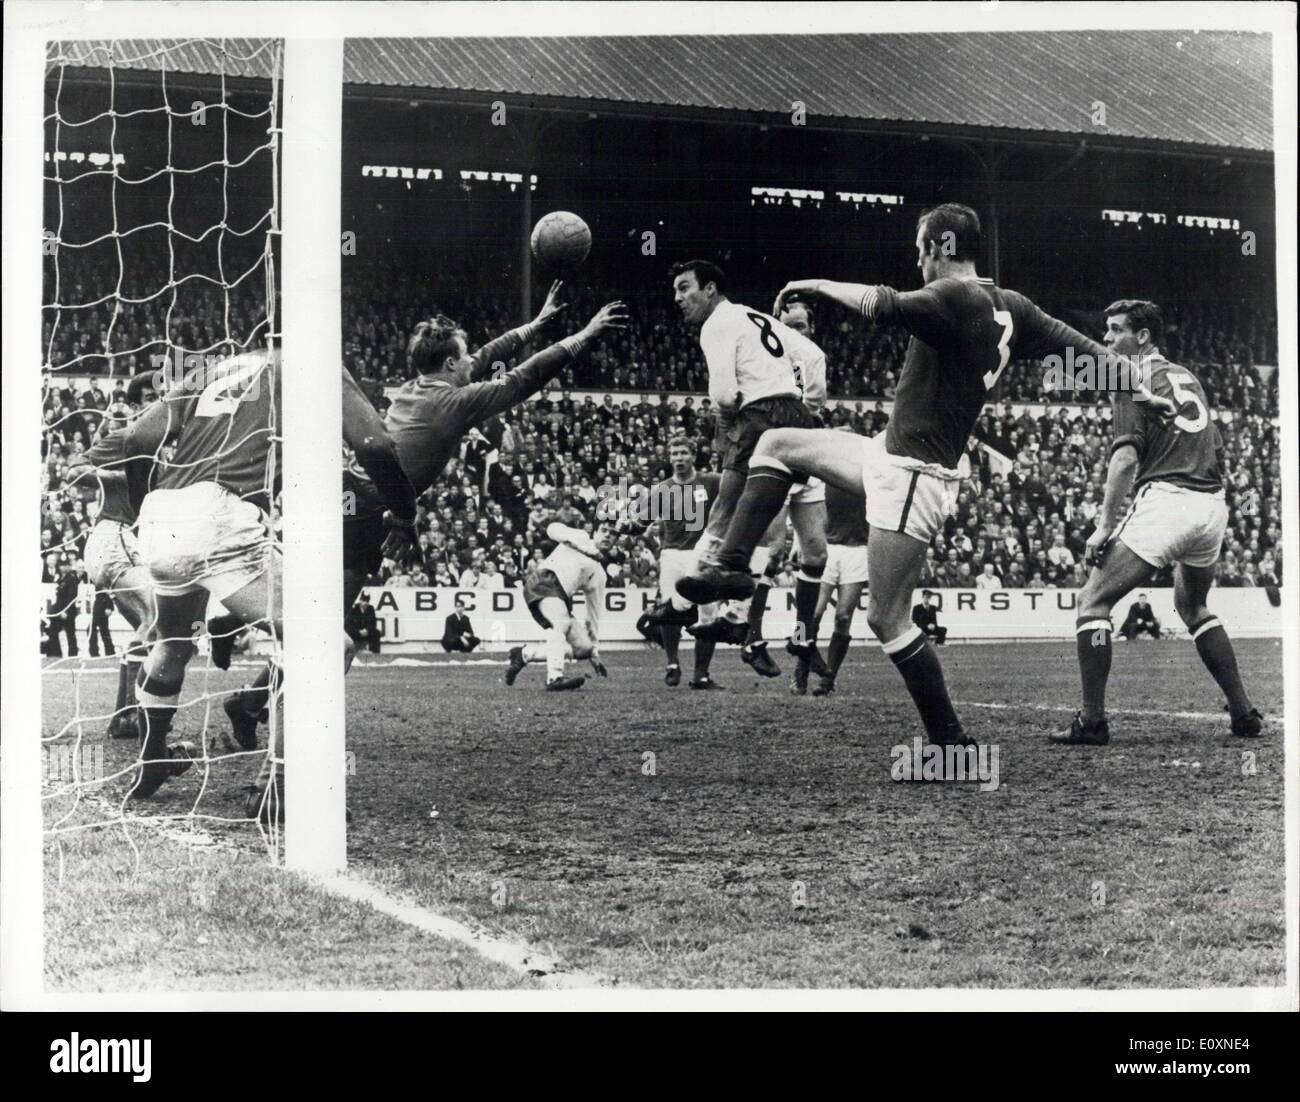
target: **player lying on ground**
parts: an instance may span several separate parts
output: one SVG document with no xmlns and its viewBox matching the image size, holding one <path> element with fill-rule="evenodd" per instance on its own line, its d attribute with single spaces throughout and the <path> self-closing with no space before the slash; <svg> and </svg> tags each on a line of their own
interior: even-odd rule
<svg viewBox="0 0 1300 1102">
<path fill-rule="evenodd" d="M 1107 349 L 1046 314 L 1021 294 L 1000 288 L 976 273 L 981 223 L 972 208 L 945 203 L 921 215 L 914 238 L 924 289 L 901 293 L 890 287 L 808 280 L 790 283 L 778 294 L 776 313 L 792 298 L 823 297 L 858 312 L 869 323 L 903 325 L 911 334 L 887 432 L 871 439 L 829 430 L 774 426 L 761 437 L 749 462 L 750 474 L 716 563 L 679 582 L 679 590 L 695 601 L 747 596 L 754 588 L 747 569 L 749 556 L 797 478 L 815 475 L 851 494 L 863 492 L 870 529 L 868 624 L 903 677 L 932 743 L 970 743 L 950 701 L 937 653 L 910 619 L 912 596 L 928 546 L 955 505 L 964 448 L 988 396 L 1011 358 L 1039 357 L 1072 349 L 1106 360 Z"/>
<path fill-rule="evenodd" d="M 583 531 L 554 521 L 547 528 L 547 537 L 557 545 L 524 580 L 523 597 L 532 616 L 545 633 L 544 643 L 512 647 L 504 682 L 511 686 L 529 662 L 544 660 L 547 668 L 546 690 L 565 691 L 581 688 L 586 679 L 583 675 L 565 676 L 566 660 L 589 660 L 593 668 L 602 678 L 608 674 L 598 652 L 600 615 L 604 600 L 605 572 L 600 558 L 609 550 L 609 531 L 601 527 L 593 538 Z M 573 598 L 580 593 L 584 598 L 585 618 L 579 621 L 573 614 Z"/>
<path fill-rule="evenodd" d="M 836 677 L 850 646 L 852 620 L 869 577 L 868 560 L 869 528 L 865 519 L 865 502 L 860 494 L 846 492 L 833 483 L 826 483 L 826 494 L 828 555 L 815 615 L 818 626 L 833 599 L 835 608 L 834 623 L 826 660 L 828 669 L 813 692 L 813 696 L 826 696 L 834 692 Z M 838 431 L 852 432 L 847 425 Z"/>
<path fill-rule="evenodd" d="M 71 485 L 100 499 L 100 509 L 83 551 L 87 575 L 96 590 L 108 592 L 115 606 L 132 627 L 133 635 L 120 657 L 116 701 L 107 732 L 111 739 L 139 739 L 142 729 L 136 714 L 135 687 L 155 632 L 156 608 L 148 569 L 141 562 L 135 530 L 139 509 L 147 492 L 153 462 L 147 457 L 128 460 L 124 450 L 129 424 L 110 429 L 106 419 L 97 440 L 71 469 Z M 125 399 L 133 406 L 144 406 L 152 388 L 153 372 L 140 372 L 129 382 Z"/>
<path fill-rule="evenodd" d="M 270 531 L 268 514 L 280 480 L 278 354 L 264 351 L 240 355 L 194 372 L 135 421 L 126 436 L 125 455 L 158 457 L 166 444 L 174 443 L 175 451 L 140 507 L 139 551 L 153 584 L 157 609 L 156 634 L 136 692 L 144 718 L 144 736 L 132 798 L 144 798 L 190 766 L 189 745 L 167 746 L 188 663 L 196 650 L 192 633 L 202 624 L 209 599 L 213 597 L 246 624 L 256 624 L 282 640 L 280 551 Z M 274 686 L 269 684 L 261 695 L 263 704 Z"/>
<path fill-rule="evenodd" d="M 752 452 L 765 429 L 789 426 L 811 428 L 819 424 L 816 412 L 825 401 L 826 362 L 823 351 L 802 333 L 771 316 L 727 299 L 725 273 L 707 261 L 695 260 L 677 264 L 672 268 L 674 300 L 688 325 L 698 327 L 709 374 L 709 394 L 718 415 L 718 439 L 725 440 L 722 482 L 710 515 L 707 540 L 700 548 L 701 562 L 712 562 L 736 511 Z M 826 556 L 824 486 L 800 472 L 785 488 L 801 553 L 796 592 L 796 629 L 787 645 L 788 652 L 811 663 L 820 674 L 825 668 L 815 647 L 814 612 Z M 766 562 L 752 562 L 760 538 L 749 546 L 745 567 L 762 575 Z M 678 593 L 697 604 L 709 604 L 711 599 L 696 600 L 679 586 Z M 764 520 L 765 533 L 775 517 L 769 513 Z M 741 596 L 750 597 L 756 588 L 751 584 Z"/>
<path fill-rule="evenodd" d="M 453 320 L 441 316 L 418 324 L 408 344 L 408 366 L 418 376 L 398 389 L 384 423 L 396 447 L 402 470 L 418 494 L 429 489 L 458 449 L 462 438 L 473 428 L 520 403 L 545 386 L 607 330 L 626 328 L 627 317 L 622 302 L 607 303 L 581 331 L 538 353 L 513 370 L 504 372 L 503 361 L 561 308 L 553 303 L 556 284 L 539 319 L 484 346 L 475 356 L 468 355 L 465 332 Z M 414 526 L 386 524 L 382 506 L 364 471 L 348 470 L 348 488 L 357 504 L 355 511 L 344 516 L 344 612 L 351 607 L 367 578 L 379 569 L 385 557 L 402 558 L 414 541 Z M 491 381 L 473 381 L 487 372 Z"/>
<path fill-rule="evenodd" d="M 1166 424 L 1146 419 L 1127 393 L 1113 395 L 1113 440 L 1103 503 L 1087 545 L 1086 558 L 1095 564 L 1079 596 L 1076 638 L 1084 704 L 1069 728 L 1050 737 L 1056 743 L 1102 745 L 1110 740 L 1104 698 L 1112 657 L 1112 608 L 1131 591 L 1150 582 L 1157 570 L 1174 563 L 1174 606 L 1190 633 L 1201 659 L 1225 695 L 1233 736 L 1258 737 L 1262 726 L 1261 714 L 1252 707 L 1239 675 L 1233 646 L 1220 620 L 1207 609 L 1207 597 L 1216 575 L 1228 520 L 1222 477 L 1222 443 L 1201 384 L 1192 372 L 1165 359 L 1159 349 L 1164 323 L 1158 306 L 1146 300 L 1120 300 L 1107 307 L 1105 343 L 1115 352 L 1138 357 L 1150 370 L 1150 389 L 1176 402 L 1180 413 Z M 1115 521 L 1131 488 L 1132 504 L 1121 522 Z"/>
</svg>

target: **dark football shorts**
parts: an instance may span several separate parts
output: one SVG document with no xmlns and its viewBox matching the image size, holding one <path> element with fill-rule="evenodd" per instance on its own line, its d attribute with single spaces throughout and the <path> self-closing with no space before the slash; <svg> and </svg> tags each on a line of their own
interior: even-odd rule
<svg viewBox="0 0 1300 1102">
<path fill-rule="evenodd" d="M 548 569 L 531 572 L 526 576 L 523 587 L 524 600 L 534 620 L 544 629 L 549 630 L 553 626 L 541 610 L 540 603 L 544 598 L 557 598 L 563 602 L 572 614 L 572 602 L 570 597 L 563 589 L 556 575 Z"/>
<path fill-rule="evenodd" d="M 748 463 L 763 433 L 769 429 L 788 428 L 801 428 L 812 429 L 822 427 L 817 419 L 798 398 L 790 395 L 755 400 L 739 410 L 736 421 L 727 434 L 728 445 L 723 462 L 724 470 L 748 471 Z M 807 481 L 808 475 L 795 472 L 794 481 L 802 483 Z"/>
<path fill-rule="evenodd" d="M 382 514 L 374 513 L 343 517 L 343 570 L 359 572 L 369 575 L 376 573 L 382 565 L 382 548 L 385 537 L 385 532 Z"/>
</svg>

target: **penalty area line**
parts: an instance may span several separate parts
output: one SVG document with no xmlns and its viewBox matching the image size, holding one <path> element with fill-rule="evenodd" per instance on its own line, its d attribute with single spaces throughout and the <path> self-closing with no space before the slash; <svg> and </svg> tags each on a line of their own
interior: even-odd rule
<svg viewBox="0 0 1300 1102">
<path fill-rule="evenodd" d="M 1107 707 L 1107 713 L 1145 717 L 1207 721 L 1227 721 L 1227 713 L 1173 711 Z M 958 707 L 986 708 L 992 710 L 1030 710 L 1074 715 L 1078 707 L 1045 705 L 1032 703 L 999 703 L 961 700 L 952 702 Z"/>
<path fill-rule="evenodd" d="M 328 891 L 353 901 L 367 904 L 377 911 L 424 932 L 468 947 L 488 960 L 538 980 L 542 986 L 553 989 L 612 987 L 612 980 L 598 974 L 569 970 L 559 961 L 537 951 L 523 941 L 475 930 L 468 925 L 415 904 L 394 898 L 368 882 L 342 875 L 313 877 L 313 881 Z"/>
</svg>

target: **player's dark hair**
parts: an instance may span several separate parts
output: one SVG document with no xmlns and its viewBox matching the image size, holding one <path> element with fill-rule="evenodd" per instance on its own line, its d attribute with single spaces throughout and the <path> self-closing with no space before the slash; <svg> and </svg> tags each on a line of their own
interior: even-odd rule
<svg viewBox="0 0 1300 1102">
<path fill-rule="evenodd" d="M 144 390 L 155 390 L 155 372 L 151 370 L 146 370 L 137 373 L 130 381 L 126 389 L 126 401 L 132 405 L 142 405 Z"/>
<path fill-rule="evenodd" d="M 690 448 L 694 452 L 695 446 L 691 438 L 683 434 L 677 434 L 670 438 L 667 445 L 670 449 L 675 446 L 682 446 Z"/>
<path fill-rule="evenodd" d="M 696 259 L 677 263 L 670 270 L 670 276 L 675 281 L 678 276 L 689 272 L 694 274 L 698 283 L 701 288 L 711 282 L 715 284 L 719 294 L 726 294 L 726 277 L 721 268 L 709 261 Z"/>
<path fill-rule="evenodd" d="M 1159 306 L 1153 302 L 1145 300 L 1118 300 L 1107 306 L 1104 312 L 1107 318 L 1120 314 L 1125 315 L 1129 326 L 1134 333 L 1141 329 L 1147 329 L 1150 333 L 1152 343 L 1158 346 L 1162 343 L 1164 322 L 1162 312 Z"/>
<path fill-rule="evenodd" d="M 459 356 L 457 337 L 463 335 L 463 330 L 452 320 L 440 315 L 435 318 L 418 323 L 408 343 L 408 361 L 412 370 L 419 374 L 427 374 L 441 370 L 447 358 Z"/>
<path fill-rule="evenodd" d="M 981 222 L 975 210 L 962 204 L 946 203 L 922 211 L 916 226 L 924 232 L 923 241 L 933 241 L 943 255 L 958 261 L 974 261 L 978 259 L 982 237 Z"/>
</svg>

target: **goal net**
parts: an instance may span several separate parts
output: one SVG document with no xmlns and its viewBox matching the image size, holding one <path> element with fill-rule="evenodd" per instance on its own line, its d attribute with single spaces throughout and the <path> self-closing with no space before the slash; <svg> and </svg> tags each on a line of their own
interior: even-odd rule
<svg viewBox="0 0 1300 1102">
<path fill-rule="evenodd" d="M 187 667 L 169 741 L 186 744 L 193 764 L 146 799 L 130 798 L 144 759 L 133 686 L 140 659 L 157 637 L 146 568 L 134 566 L 131 525 L 139 500 L 141 463 L 89 455 L 179 389 L 278 354 L 279 182 L 282 42 L 274 39 L 51 42 L 46 67 L 42 332 L 42 789 L 46 838 L 59 862 L 71 837 L 104 827 L 124 832 L 133 848 L 159 828 L 200 837 L 258 830 L 273 860 L 281 849 L 274 790 L 260 815 L 245 791 L 265 778 L 280 719 L 279 677 L 262 697 L 242 691 L 280 659 L 280 639 L 237 622 L 214 600 L 190 630 L 196 653 Z M 266 511 L 266 551 L 274 556 L 279 535 L 277 402 L 267 407 L 265 478 L 255 497 Z M 266 701 L 253 747 L 234 741 L 226 705 Z M 162 445 L 145 466 L 145 486 L 178 460 Z M 228 432 L 203 459 L 217 462 L 247 442 Z"/>
</svg>

